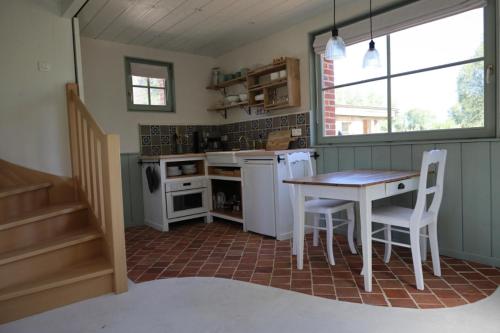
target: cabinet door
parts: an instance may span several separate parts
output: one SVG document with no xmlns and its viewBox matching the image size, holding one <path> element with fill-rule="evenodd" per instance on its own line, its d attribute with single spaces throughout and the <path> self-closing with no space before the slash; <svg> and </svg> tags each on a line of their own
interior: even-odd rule
<svg viewBox="0 0 500 333">
<path fill-rule="evenodd" d="M 243 200 L 244 217 L 247 230 L 261 234 L 276 237 L 275 214 L 274 177 L 274 168 L 272 160 L 245 160 L 243 168 L 244 193 Z"/>
</svg>

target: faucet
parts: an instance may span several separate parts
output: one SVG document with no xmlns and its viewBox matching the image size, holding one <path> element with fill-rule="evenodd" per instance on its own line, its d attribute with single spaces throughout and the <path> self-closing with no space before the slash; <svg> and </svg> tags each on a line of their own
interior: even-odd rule
<svg viewBox="0 0 500 333">
<path fill-rule="evenodd" d="M 246 136 L 242 135 L 243 136 L 240 136 L 239 140 L 240 150 L 243 150 L 242 145 L 242 140 L 243 138 L 246 144 L 245 146 L 248 150 L 248 144 L 249 146 L 248 140 Z"/>
</svg>

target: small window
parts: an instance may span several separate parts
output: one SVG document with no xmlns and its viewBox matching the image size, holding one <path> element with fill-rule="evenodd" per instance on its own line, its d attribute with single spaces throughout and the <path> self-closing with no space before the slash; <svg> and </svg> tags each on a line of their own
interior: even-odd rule
<svg viewBox="0 0 500 333">
<path fill-rule="evenodd" d="M 125 58 L 127 81 L 127 102 L 129 111 L 152 111 L 175 112 L 174 95 L 173 65 L 170 63 L 131 58 Z"/>
</svg>

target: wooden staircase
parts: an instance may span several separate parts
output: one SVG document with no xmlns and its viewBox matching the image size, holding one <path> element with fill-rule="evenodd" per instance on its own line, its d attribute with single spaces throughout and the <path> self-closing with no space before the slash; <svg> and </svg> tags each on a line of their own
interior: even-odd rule
<svg viewBox="0 0 500 333">
<path fill-rule="evenodd" d="M 0 168 L 0 314 L 0 324 L 49 309 L 113 291 L 113 267 L 103 254 L 103 234 L 90 223 L 87 203 L 75 201 L 62 203 L 51 202 L 49 193 L 53 186 L 50 182 L 27 184 L 9 168 Z"/>
<path fill-rule="evenodd" d="M 127 290 L 124 244 L 122 206 L 116 202 L 121 200 L 121 187 L 104 178 L 109 170 L 98 170 L 100 179 L 87 170 L 78 169 L 72 178 L 59 177 L 20 167 L 0 159 L 0 324 L 92 297 L 113 292 L 119 293 Z M 101 161 L 89 156 L 88 159 L 101 165 L 119 165 L 119 149 L 116 162 L 102 161 L 107 156 L 101 156 Z M 83 154 L 76 153 L 84 160 L 80 163 L 72 151 L 73 162 L 90 169 L 91 163 L 87 163 Z M 113 206 L 115 211 L 104 206 L 106 204 Z M 78 141 L 78 135 L 73 135 L 70 128 L 70 134 Z M 80 172 L 85 172 L 86 176 L 82 177 Z M 91 182 L 87 182 L 86 178 L 91 178 Z M 118 171 L 117 177 L 121 177 Z M 112 189 L 114 194 L 110 195 Z"/>
</svg>

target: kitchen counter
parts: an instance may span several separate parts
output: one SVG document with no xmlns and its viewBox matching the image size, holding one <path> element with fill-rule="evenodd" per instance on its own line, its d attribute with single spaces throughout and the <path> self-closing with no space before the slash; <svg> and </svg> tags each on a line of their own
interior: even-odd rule
<svg viewBox="0 0 500 333">
<path fill-rule="evenodd" d="M 139 157 L 143 160 L 173 159 L 181 158 L 206 157 L 207 154 L 228 153 L 233 153 L 237 156 L 247 157 L 250 156 L 275 156 L 295 152 L 313 152 L 316 150 L 312 148 L 304 148 L 302 149 L 278 150 L 245 150 L 213 152 L 203 153 L 196 153 L 176 154 L 166 155 L 144 156 Z"/>
<path fill-rule="evenodd" d="M 204 157 L 207 155 L 204 153 L 186 153 L 184 154 L 180 154 L 160 155 L 141 155 L 140 158 L 142 160 L 151 160 L 168 159 L 187 158 L 191 158 Z"/>
<path fill-rule="evenodd" d="M 314 152 L 315 150 L 316 149 L 308 148 L 303 148 L 301 149 L 277 150 L 262 150 L 244 151 L 240 151 L 235 155 L 240 156 L 275 156 L 284 154 L 288 153 L 299 152 Z"/>
</svg>

